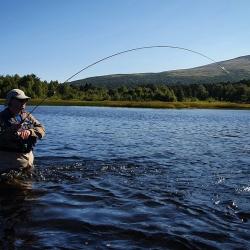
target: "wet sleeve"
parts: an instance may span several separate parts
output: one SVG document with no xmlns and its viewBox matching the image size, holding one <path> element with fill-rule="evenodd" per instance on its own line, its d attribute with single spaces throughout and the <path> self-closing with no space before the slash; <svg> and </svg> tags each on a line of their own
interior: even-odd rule
<svg viewBox="0 0 250 250">
<path fill-rule="evenodd" d="M 45 133 L 45 129 L 43 125 L 36 119 L 30 114 L 29 116 L 29 120 L 32 122 L 33 128 L 28 129 L 31 131 L 31 136 L 34 137 L 41 139 L 44 137 Z"/>
</svg>

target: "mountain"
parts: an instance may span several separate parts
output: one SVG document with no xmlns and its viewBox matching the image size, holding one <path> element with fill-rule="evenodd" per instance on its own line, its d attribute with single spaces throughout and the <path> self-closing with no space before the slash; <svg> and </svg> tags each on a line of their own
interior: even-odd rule
<svg viewBox="0 0 250 250">
<path fill-rule="evenodd" d="M 117 74 L 100 76 L 87 78 L 70 82 L 70 84 L 83 85 L 87 84 L 91 84 L 98 87 L 105 86 L 111 88 L 122 86 L 132 86 L 144 84 L 163 84 L 167 85 L 186 84 L 212 83 L 225 82 L 229 81 L 234 82 L 239 81 L 243 79 L 250 79 L 250 55 L 246 55 L 232 59 L 215 63 L 210 64 L 203 66 L 187 69 L 174 70 L 170 71 L 166 71 L 158 73 L 147 73 L 125 74 Z M 218 64 L 223 68 L 224 68 L 230 73 L 227 73 L 220 68 Z"/>
</svg>

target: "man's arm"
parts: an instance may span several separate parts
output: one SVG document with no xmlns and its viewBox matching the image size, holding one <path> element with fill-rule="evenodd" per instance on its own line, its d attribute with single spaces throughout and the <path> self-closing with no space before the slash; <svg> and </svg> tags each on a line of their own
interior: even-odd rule
<svg viewBox="0 0 250 250">
<path fill-rule="evenodd" d="M 30 114 L 29 113 L 29 117 L 28 119 L 32 122 L 33 126 L 33 128 L 27 129 L 31 132 L 30 136 L 32 137 L 35 137 L 41 139 L 44 137 L 45 133 L 45 129 L 43 125 L 36 119 Z"/>
</svg>

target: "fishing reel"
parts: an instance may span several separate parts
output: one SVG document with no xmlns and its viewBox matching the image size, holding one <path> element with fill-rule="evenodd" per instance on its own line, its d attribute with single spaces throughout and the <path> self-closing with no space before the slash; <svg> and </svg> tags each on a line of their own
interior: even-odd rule
<svg viewBox="0 0 250 250">
<path fill-rule="evenodd" d="M 18 124 L 17 128 L 18 128 L 15 132 L 15 136 L 20 149 L 22 153 L 27 153 L 31 151 L 35 145 L 37 141 L 37 138 L 35 137 L 30 136 L 26 139 L 24 139 L 20 137 L 20 133 L 24 130 L 28 130 L 34 127 L 32 125 L 27 119 L 26 121 L 20 124 Z"/>
<path fill-rule="evenodd" d="M 20 133 L 19 135 L 17 131 L 16 135 L 16 139 L 19 146 L 21 152 L 26 153 L 30 152 L 34 147 L 37 141 L 37 138 L 35 137 L 29 136 L 29 138 L 25 139 L 21 138 L 20 135 Z"/>
</svg>

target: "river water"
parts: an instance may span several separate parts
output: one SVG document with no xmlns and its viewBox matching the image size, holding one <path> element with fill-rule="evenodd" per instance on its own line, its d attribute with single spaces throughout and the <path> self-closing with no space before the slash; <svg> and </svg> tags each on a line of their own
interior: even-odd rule
<svg viewBox="0 0 250 250">
<path fill-rule="evenodd" d="M 178 110 L 88 107 L 43 107 L 38 108 L 34 115 L 45 125 L 47 132 L 46 137 L 38 143 L 35 152 L 36 172 L 25 189 L 15 190 L 0 190 L 0 225 L 1 249 L 217 249 L 250 249 L 250 112 L 241 110 L 210 110 L 188 109 Z"/>
</svg>

